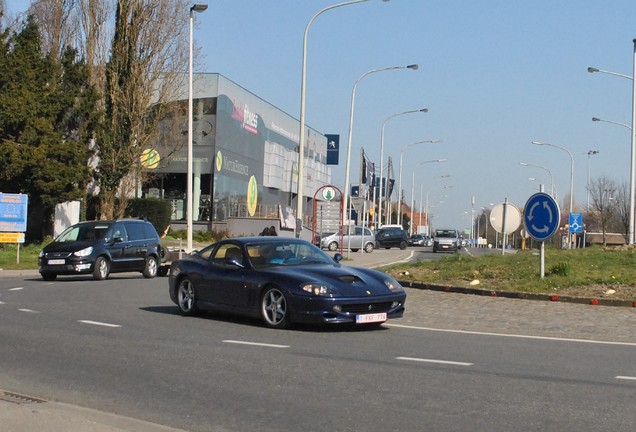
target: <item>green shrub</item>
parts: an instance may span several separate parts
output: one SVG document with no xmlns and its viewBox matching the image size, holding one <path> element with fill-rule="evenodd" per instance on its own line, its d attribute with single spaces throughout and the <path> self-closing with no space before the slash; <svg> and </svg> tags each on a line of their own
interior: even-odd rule
<svg viewBox="0 0 636 432">
<path fill-rule="evenodd" d="M 147 220 L 152 223 L 155 228 L 160 235 L 165 231 L 166 227 L 170 224 L 172 212 L 171 202 L 168 200 L 163 200 L 155 198 L 145 198 L 141 199 L 132 199 L 129 203 L 127 209 L 127 217 L 134 217 Z"/>
</svg>

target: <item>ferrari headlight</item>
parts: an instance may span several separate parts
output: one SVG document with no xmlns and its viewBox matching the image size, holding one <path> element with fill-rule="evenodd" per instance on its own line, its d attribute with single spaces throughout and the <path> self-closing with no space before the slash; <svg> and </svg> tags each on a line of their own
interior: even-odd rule
<svg viewBox="0 0 636 432">
<path fill-rule="evenodd" d="M 93 249 L 93 247 L 91 246 L 78 251 L 74 252 L 74 255 L 78 257 L 84 257 L 88 256 L 92 253 Z"/>
<path fill-rule="evenodd" d="M 385 279 L 384 282 L 387 287 L 392 291 L 396 292 L 403 291 L 403 288 L 396 280 L 392 279 Z"/>
<path fill-rule="evenodd" d="M 316 296 L 327 296 L 329 297 L 333 295 L 332 289 L 328 286 L 324 284 L 316 283 L 308 283 L 300 286 L 303 291 Z"/>
</svg>

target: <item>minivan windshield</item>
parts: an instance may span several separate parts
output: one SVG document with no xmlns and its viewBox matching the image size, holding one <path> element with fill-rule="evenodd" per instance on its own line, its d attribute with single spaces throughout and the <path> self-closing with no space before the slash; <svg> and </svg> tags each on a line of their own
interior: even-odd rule
<svg viewBox="0 0 636 432">
<path fill-rule="evenodd" d="M 110 225 L 102 223 L 92 223 L 90 224 L 81 224 L 72 226 L 63 231 L 55 240 L 57 242 L 64 242 L 87 241 L 103 239 Z"/>
</svg>

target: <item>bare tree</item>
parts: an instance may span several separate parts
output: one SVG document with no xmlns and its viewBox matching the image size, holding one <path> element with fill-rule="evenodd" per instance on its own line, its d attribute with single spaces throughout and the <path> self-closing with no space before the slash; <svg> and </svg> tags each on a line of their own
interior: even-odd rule
<svg viewBox="0 0 636 432">
<path fill-rule="evenodd" d="M 617 187 L 615 182 L 604 176 L 590 182 L 589 191 L 591 199 L 591 205 L 592 209 L 596 214 L 601 229 L 603 240 L 603 245 L 607 245 L 607 233 L 612 223 L 616 216 L 616 197 Z"/>
<path fill-rule="evenodd" d="M 625 237 L 626 244 L 628 244 L 630 211 L 629 207 L 630 205 L 629 186 L 624 182 L 618 186 L 615 197 L 616 222 L 618 229 Z"/>
<path fill-rule="evenodd" d="M 91 68 L 91 83 L 101 90 L 102 127 L 91 148 L 96 152 L 92 160 L 95 165 L 94 178 L 101 208 L 97 211 L 103 219 L 122 216 L 134 185 L 145 175 L 139 162 L 143 151 L 154 147 L 157 125 L 168 106 L 167 102 L 173 99 L 187 69 L 188 54 L 189 0 L 72 0 L 39 0 L 30 7 L 41 26 L 49 52 L 57 56 L 65 45 L 75 46 Z"/>
</svg>

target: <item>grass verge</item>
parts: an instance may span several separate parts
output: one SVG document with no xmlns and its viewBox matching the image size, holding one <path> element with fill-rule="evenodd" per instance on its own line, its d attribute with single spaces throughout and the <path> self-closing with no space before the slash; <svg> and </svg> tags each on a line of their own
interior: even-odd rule
<svg viewBox="0 0 636 432">
<path fill-rule="evenodd" d="M 542 294 L 551 294 L 586 297 L 606 297 L 629 300 L 636 299 L 636 248 L 630 247 L 589 247 L 591 248 L 568 250 L 546 249 L 545 258 L 545 278 L 540 278 L 540 256 L 538 251 L 518 251 L 512 254 L 487 254 L 476 257 L 463 254 L 455 254 L 443 257 L 439 260 L 420 262 L 416 264 L 400 264 L 383 270 L 400 281 L 419 282 L 436 285 L 479 288 L 487 290 L 498 290 Z"/>
</svg>

